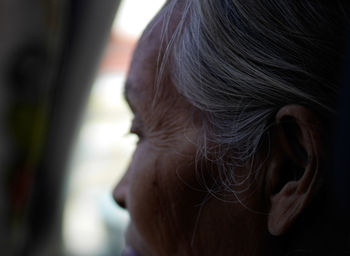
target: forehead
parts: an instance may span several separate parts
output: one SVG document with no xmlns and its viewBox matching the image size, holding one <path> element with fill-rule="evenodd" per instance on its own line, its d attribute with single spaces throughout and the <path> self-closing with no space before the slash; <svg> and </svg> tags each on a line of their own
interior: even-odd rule
<svg viewBox="0 0 350 256">
<path fill-rule="evenodd" d="M 132 94 L 139 94 L 145 96 L 145 94 L 154 94 L 157 76 L 158 76 L 160 67 L 162 63 L 165 50 L 181 16 L 181 11 L 183 4 L 179 1 L 168 1 L 157 15 L 152 20 L 143 33 L 138 43 L 134 52 L 133 57 L 125 86 L 125 91 L 127 95 Z M 166 68 L 162 74 L 165 77 L 169 75 L 169 70 Z"/>
</svg>

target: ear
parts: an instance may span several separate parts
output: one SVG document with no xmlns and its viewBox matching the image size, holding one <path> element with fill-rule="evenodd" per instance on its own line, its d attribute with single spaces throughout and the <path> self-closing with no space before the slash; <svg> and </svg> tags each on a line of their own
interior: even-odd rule
<svg viewBox="0 0 350 256">
<path fill-rule="evenodd" d="M 271 234 L 276 236 L 284 234 L 308 205 L 317 189 L 317 181 L 319 177 L 319 159 L 321 155 L 320 132 L 320 124 L 318 119 L 314 113 L 305 107 L 298 105 L 287 105 L 280 109 L 276 116 L 276 126 L 274 140 L 272 146 L 272 158 L 268 166 L 267 175 L 267 191 L 270 202 L 270 211 L 268 217 L 268 229 Z"/>
</svg>

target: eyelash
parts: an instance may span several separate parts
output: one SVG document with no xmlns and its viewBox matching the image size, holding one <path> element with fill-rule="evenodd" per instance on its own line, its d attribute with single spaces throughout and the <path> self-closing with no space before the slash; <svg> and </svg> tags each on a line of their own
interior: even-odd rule
<svg viewBox="0 0 350 256">
<path fill-rule="evenodd" d="M 144 137 L 144 133 L 142 129 L 142 126 L 139 121 L 138 122 L 135 118 L 132 120 L 131 129 L 130 127 L 130 132 L 131 134 L 135 134 L 138 138 L 140 143 Z"/>
</svg>

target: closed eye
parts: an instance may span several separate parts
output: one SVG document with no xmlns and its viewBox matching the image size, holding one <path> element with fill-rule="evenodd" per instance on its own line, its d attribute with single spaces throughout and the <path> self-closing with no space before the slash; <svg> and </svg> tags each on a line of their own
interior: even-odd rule
<svg viewBox="0 0 350 256">
<path fill-rule="evenodd" d="M 143 140 L 145 136 L 144 132 L 143 123 L 139 118 L 135 117 L 134 118 L 131 125 L 130 132 L 131 134 L 135 134 L 138 137 L 139 141 L 139 142 Z"/>
</svg>

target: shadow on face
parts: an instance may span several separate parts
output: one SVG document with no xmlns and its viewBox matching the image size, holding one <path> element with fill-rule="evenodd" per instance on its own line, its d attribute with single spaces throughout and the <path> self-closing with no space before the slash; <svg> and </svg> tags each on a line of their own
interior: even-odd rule
<svg viewBox="0 0 350 256">
<path fill-rule="evenodd" d="M 125 88 L 126 97 L 134 115 L 130 131 L 140 138 L 128 169 L 123 178 L 114 191 L 114 196 L 118 204 L 130 211 L 131 221 L 127 234 L 127 244 L 126 255 L 277 255 L 293 251 L 291 239 L 306 238 L 308 246 L 304 247 L 306 252 L 318 241 L 317 231 L 326 231 L 325 227 L 315 227 L 323 218 L 314 218 L 315 222 L 310 221 L 310 216 L 317 214 L 322 204 L 319 199 L 323 192 L 322 182 L 328 169 L 327 145 L 322 138 L 326 132 L 318 115 L 311 109 L 301 104 L 286 104 L 274 111 L 272 124 L 267 131 L 259 151 L 251 161 L 237 164 L 230 162 L 225 165 L 226 174 L 222 172 L 224 166 L 218 166 L 215 151 L 210 154 L 202 154 L 204 148 L 213 142 L 207 142 L 203 127 L 208 120 L 201 109 L 195 106 L 191 100 L 178 90 L 178 86 L 172 77 L 173 68 L 167 58 L 167 50 L 171 37 L 180 22 L 186 3 L 169 1 L 149 25 L 140 40 L 134 54 Z M 224 186 L 227 180 L 234 181 L 229 188 Z M 235 154 L 234 150 L 228 150 L 226 154 Z M 312 237 L 299 236 L 302 232 Z M 220 146 L 214 143 L 213 148 Z"/>
</svg>

